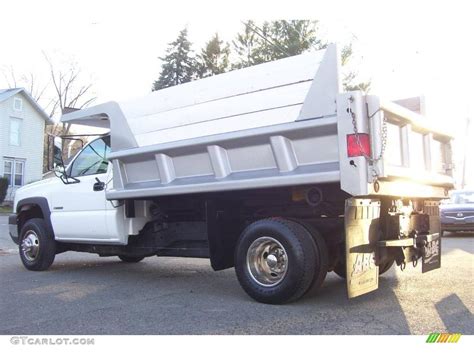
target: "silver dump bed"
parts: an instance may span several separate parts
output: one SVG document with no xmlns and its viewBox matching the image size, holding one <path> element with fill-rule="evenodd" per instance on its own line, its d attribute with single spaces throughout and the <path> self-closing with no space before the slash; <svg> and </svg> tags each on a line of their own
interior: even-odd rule
<svg viewBox="0 0 474 355">
<path fill-rule="evenodd" d="M 338 182 L 343 190 L 353 195 L 386 194 L 402 195 L 408 190 L 413 196 L 442 197 L 445 189 L 452 187 L 450 137 L 430 124 L 427 119 L 392 103 L 385 103 L 375 96 L 363 96 L 361 92 L 341 93 L 338 54 L 335 46 L 331 45 L 326 49 L 234 71 L 157 91 L 141 98 L 120 103 L 110 102 L 64 115 L 61 121 L 110 128 L 111 132 L 112 151 L 110 158 L 113 164 L 114 184 L 106 193 L 107 199 L 143 198 L 164 195 Z M 371 157 L 349 157 L 347 153 L 348 136 L 356 131 L 359 136 L 367 133 L 370 137 Z M 383 156 L 377 159 L 382 150 Z"/>
</svg>

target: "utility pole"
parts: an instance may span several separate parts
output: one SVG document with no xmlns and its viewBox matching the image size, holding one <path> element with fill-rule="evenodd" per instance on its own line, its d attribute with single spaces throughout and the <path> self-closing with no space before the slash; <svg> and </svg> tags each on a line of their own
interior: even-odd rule
<svg viewBox="0 0 474 355">
<path fill-rule="evenodd" d="M 466 174 L 467 156 L 469 152 L 467 147 L 468 145 L 469 134 L 470 122 L 470 117 L 466 117 L 466 125 L 465 136 L 464 147 L 463 164 L 462 177 L 461 188 L 464 189 L 466 185 Z"/>
</svg>

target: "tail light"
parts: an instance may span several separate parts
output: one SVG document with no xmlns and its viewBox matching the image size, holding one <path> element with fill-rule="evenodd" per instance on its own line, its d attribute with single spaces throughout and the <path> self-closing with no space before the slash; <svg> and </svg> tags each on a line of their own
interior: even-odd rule
<svg viewBox="0 0 474 355">
<path fill-rule="evenodd" d="M 370 156 L 371 152 L 370 147 L 370 138 L 369 134 L 363 133 L 358 133 L 358 140 L 356 134 L 347 135 L 347 153 L 348 157 Z"/>
</svg>

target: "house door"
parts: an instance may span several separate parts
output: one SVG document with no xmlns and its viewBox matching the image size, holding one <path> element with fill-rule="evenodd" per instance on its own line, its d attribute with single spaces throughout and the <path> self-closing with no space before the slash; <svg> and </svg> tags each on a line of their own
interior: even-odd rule
<svg viewBox="0 0 474 355">
<path fill-rule="evenodd" d="M 4 175 L 8 180 L 9 185 L 7 193 L 5 200 L 8 201 L 13 201 L 15 191 L 24 184 L 25 159 L 19 159 L 15 158 L 5 157 L 4 160 Z"/>
</svg>

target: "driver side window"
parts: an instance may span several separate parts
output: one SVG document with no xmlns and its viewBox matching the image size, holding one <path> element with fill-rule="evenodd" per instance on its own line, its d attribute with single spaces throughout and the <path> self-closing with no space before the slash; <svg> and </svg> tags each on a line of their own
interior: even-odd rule
<svg viewBox="0 0 474 355">
<path fill-rule="evenodd" d="M 110 137 L 103 137 L 94 141 L 83 149 L 83 150 L 74 161 L 71 167 L 70 174 L 71 177 L 77 177 L 89 175 L 102 174 L 107 172 L 109 162 L 107 157 L 110 151 Z"/>
</svg>

